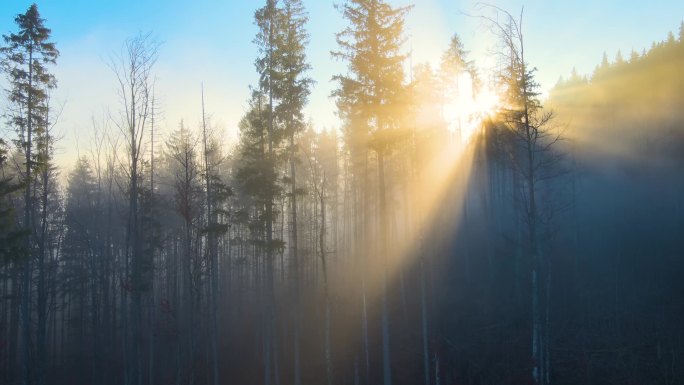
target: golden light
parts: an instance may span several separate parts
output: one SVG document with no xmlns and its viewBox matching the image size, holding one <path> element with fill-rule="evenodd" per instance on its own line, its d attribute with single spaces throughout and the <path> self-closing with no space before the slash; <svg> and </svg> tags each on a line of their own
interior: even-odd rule
<svg viewBox="0 0 684 385">
<path fill-rule="evenodd" d="M 496 92 L 490 88 L 484 87 L 476 92 L 474 88 L 471 74 L 467 72 L 463 72 L 455 78 L 451 87 L 452 91 L 448 100 L 443 107 L 443 112 L 444 118 L 448 125 L 450 131 L 455 134 L 460 136 L 460 140 L 464 143 L 468 143 L 481 125 L 483 118 L 494 113 L 499 103 L 499 98 Z"/>
<path fill-rule="evenodd" d="M 389 280 L 397 279 L 407 264 L 414 264 L 418 261 L 415 257 L 422 253 L 424 237 L 437 222 L 447 220 L 452 222 L 443 224 L 455 231 L 460 226 L 465 225 L 459 221 L 463 211 L 467 204 L 467 195 L 477 149 L 474 140 L 485 118 L 495 113 L 499 103 L 499 97 L 495 91 L 484 86 L 476 91 L 470 73 L 463 72 L 454 79 L 443 95 L 447 101 L 441 105 L 442 120 L 446 122 L 451 135 L 428 152 L 429 156 L 417 171 L 416 177 L 410 185 L 410 191 L 407 196 L 412 197 L 410 203 L 415 211 L 410 236 L 394 240 L 388 249 L 389 261 L 385 270 Z M 401 210 L 390 213 L 390 222 L 400 224 L 403 219 Z M 429 121 L 435 117 L 428 114 L 425 122 L 419 122 L 429 126 Z M 393 200 L 399 203 L 402 198 L 396 195 Z M 445 209 L 450 213 L 447 217 L 443 216 Z"/>
<path fill-rule="evenodd" d="M 409 236 L 393 240 L 387 251 L 388 259 L 384 269 L 377 271 L 384 271 L 388 280 L 402 279 L 402 271 L 409 265 L 414 265 L 419 262 L 416 256 L 423 254 L 424 235 L 430 233 L 434 226 L 446 227 L 454 231 L 467 224 L 461 222 L 463 211 L 468 205 L 468 192 L 478 148 L 475 144 L 475 140 L 484 120 L 495 113 L 500 105 L 500 98 L 494 89 L 484 86 L 475 89 L 470 73 L 462 72 L 445 88 L 440 109 L 442 122 L 446 122 L 451 135 L 438 142 L 418 169 L 415 178 L 411 182 L 407 196 L 412 198 L 404 204 L 412 205 L 414 212 L 411 224 L 403 223 L 411 229 Z M 430 103 L 426 101 L 423 115 L 419 113 L 418 127 L 431 127 L 436 117 Z M 390 212 L 389 222 L 400 226 L 405 219 L 400 209 Z M 401 190 L 389 191 L 390 199 L 396 202 L 402 202 Z M 382 291 L 377 287 L 370 287 L 369 294 L 378 295 Z M 368 285 L 378 285 L 382 280 L 379 276 Z M 370 242 L 375 242 L 376 238 L 371 237 Z"/>
<path fill-rule="evenodd" d="M 434 226 L 442 226 L 455 231 L 466 224 L 461 222 L 463 211 L 468 204 L 468 191 L 478 148 L 475 144 L 475 140 L 484 120 L 495 113 L 499 105 L 499 97 L 493 89 L 484 86 L 475 88 L 470 73 L 464 72 L 454 78 L 443 90 L 442 99 L 425 99 L 416 113 L 416 128 L 425 132 L 417 135 L 436 135 L 440 138 L 423 146 L 424 154 L 408 183 L 389 186 L 385 192 L 387 200 L 397 205 L 406 205 L 410 210 L 388 210 L 388 223 L 393 224 L 388 232 L 405 235 L 394 239 L 387 246 L 386 259 L 379 258 L 366 262 L 366 274 L 385 274 L 376 276 L 368 275 L 365 280 L 367 300 L 374 303 L 382 292 L 381 283 L 386 281 L 403 280 L 404 269 L 419 262 L 416 257 L 423 253 L 424 242 Z M 378 221 L 368 227 L 365 247 L 360 249 L 378 250 Z M 443 128 L 445 122 L 451 134 L 428 133 L 436 127 Z M 407 211 L 411 212 L 410 216 L 405 216 Z"/>
</svg>

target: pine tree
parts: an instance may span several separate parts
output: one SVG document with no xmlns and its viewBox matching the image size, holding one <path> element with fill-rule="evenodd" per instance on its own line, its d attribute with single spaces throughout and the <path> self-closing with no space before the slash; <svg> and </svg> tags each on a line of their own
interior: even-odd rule
<svg viewBox="0 0 684 385">
<path fill-rule="evenodd" d="M 391 368 L 389 330 L 389 320 L 386 287 L 386 270 L 388 265 L 386 188 L 385 183 L 385 159 L 398 136 L 400 119 L 407 104 L 407 95 L 404 79 L 403 64 L 406 57 L 401 51 L 404 41 L 404 17 L 411 7 L 393 7 L 381 0 L 352 0 L 340 6 L 343 15 L 351 24 L 336 36 L 340 50 L 332 53 L 335 58 L 345 60 L 348 64 L 348 73 L 333 77 L 339 84 L 338 89 L 332 94 L 336 97 L 340 114 L 346 122 L 350 130 L 357 131 L 350 134 L 353 140 L 358 140 L 362 148 L 359 152 L 367 156 L 367 150 L 372 150 L 377 154 L 378 188 L 378 211 L 379 253 L 384 260 L 382 291 L 382 334 L 383 380 L 385 385 L 391 385 Z"/>
<path fill-rule="evenodd" d="M 56 86 L 56 79 L 48 70 L 48 66 L 55 63 L 59 53 L 50 39 L 51 30 L 43 25 L 45 20 L 40 17 L 37 6 L 33 3 L 24 14 L 17 15 L 15 20 L 20 32 L 2 36 L 6 45 L 0 49 L 3 57 L 2 65 L 10 84 L 8 99 L 11 105 L 9 116 L 11 125 L 17 130 L 19 138 L 16 142 L 24 154 L 24 220 L 23 225 L 29 234 L 25 239 L 25 250 L 27 254 L 23 261 L 21 305 L 21 343 L 22 381 L 25 385 L 31 382 L 31 356 L 29 344 L 31 343 L 30 301 L 31 269 L 32 260 L 36 251 L 36 228 L 34 222 L 34 205 L 32 191 L 33 174 L 38 167 L 42 167 L 40 153 L 37 148 L 37 139 L 43 136 L 47 129 L 48 103 L 48 91 Z M 43 384 L 45 364 L 43 338 L 38 343 L 39 355 L 35 373 L 39 383 Z"/>
<path fill-rule="evenodd" d="M 277 174 L 276 165 L 276 150 L 282 140 L 283 132 L 276 127 L 276 120 L 274 112 L 275 92 L 275 83 L 280 75 L 277 69 L 277 59 L 275 52 L 278 44 L 277 40 L 283 38 L 277 31 L 282 14 L 277 5 L 277 0 L 267 0 L 266 5 L 255 12 L 255 22 L 259 29 L 255 42 L 259 49 L 260 55 L 255 64 L 260 77 L 259 82 L 259 89 L 267 98 L 266 108 L 264 112 L 266 117 L 266 146 L 264 154 L 269 170 L 263 176 L 267 178 L 264 182 L 266 197 L 264 210 L 266 237 L 265 243 L 266 275 L 265 279 L 266 289 L 265 313 L 264 362 L 264 385 L 270 385 L 272 378 L 279 373 L 270 371 L 276 367 L 274 346 L 276 338 L 275 315 L 275 295 L 273 271 L 274 257 L 274 237 L 273 227 L 275 219 L 274 207 L 276 179 Z"/>
<path fill-rule="evenodd" d="M 172 199 L 175 213 L 182 219 L 179 231 L 181 240 L 180 277 L 180 294 L 177 300 L 180 310 L 178 318 L 175 322 L 178 329 L 183 331 L 182 336 L 178 342 L 178 361 L 188 363 L 178 369 L 177 377 L 186 382 L 195 377 L 196 342 L 198 334 L 196 328 L 198 307 L 196 294 L 199 290 L 195 277 L 199 275 L 200 256 L 196 255 L 196 230 L 199 224 L 199 216 L 201 212 L 200 201 L 201 185 L 197 149 L 199 141 L 185 126 L 182 120 L 178 129 L 172 133 L 166 143 L 164 154 L 166 166 L 166 183 L 173 187 Z"/>
<path fill-rule="evenodd" d="M 68 176 L 65 204 L 65 218 L 64 222 L 65 230 L 63 245 L 64 256 L 62 260 L 64 265 L 60 278 L 64 281 L 65 293 L 69 300 L 68 304 L 72 318 L 70 322 L 71 328 L 70 333 L 75 336 L 69 345 L 70 353 L 82 360 L 87 362 L 98 353 L 85 347 L 90 347 L 86 340 L 86 335 L 94 335 L 97 331 L 87 319 L 94 320 L 96 312 L 87 308 L 87 303 L 91 301 L 91 306 L 96 306 L 96 301 L 92 301 L 87 295 L 96 293 L 95 285 L 91 285 L 91 281 L 97 278 L 92 269 L 95 265 L 98 219 L 100 217 L 97 205 L 97 187 L 95 178 L 90 164 L 86 158 L 80 158 Z"/>
<path fill-rule="evenodd" d="M 283 37 L 276 40 L 275 55 L 280 76 L 277 81 L 273 83 L 275 98 L 278 103 L 275 109 L 276 118 L 282 123 L 284 133 L 288 141 L 288 149 L 287 153 L 290 168 L 289 183 L 290 213 L 290 258 L 292 259 L 294 272 L 293 276 L 294 296 L 295 305 L 293 311 L 295 315 L 294 324 L 294 385 L 301 385 L 300 330 L 299 286 L 300 276 L 300 269 L 298 247 L 298 223 L 296 163 L 297 153 L 297 137 L 304 128 L 303 108 L 307 102 L 313 80 L 305 75 L 310 68 L 306 58 L 305 49 L 309 39 L 305 26 L 308 21 L 308 17 L 303 5 L 300 0 L 285 0 L 281 11 L 282 15 L 277 32 Z"/>
<path fill-rule="evenodd" d="M 262 176 L 275 178 L 263 185 L 271 195 L 265 200 L 266 251 L 267 275 L 266 279 L 268 304 L 267 305 L 267 342 L 272 350 L 276 340 L 270 331 L 274 332 L 273 325 L 274 298 L 272 276 L 273 252 L 283 240 L 275 239 L 273 230 L 276 213 L 273 207 L 278 198 L 281 187 L 274 188 L 279 183 L 276 179 L 280 165 L 281 152 L 285 140 L 290 166 L 289 188 L 291 221 L 290 232 L 290 254 L 294 263 L 294 290 L 298 293 L 297 216 L 295 155 L 296 147 L 296 137 L 303 127 L 303 108 L 307 101 L 312 81 L 306 74 L 310 67 L 306 60 L 305 49 L 308 39 L 308 34 L 305 29 L 308 17 L 300 0 L 285 0 L 280 6 L 276 0 L 267 0 L 266 5 L 255 12 L 255 22 L 259 29 L 255 42 L 259 49 L 259 56 L 256 61 L 256 69 L 260 76 L 259 83 L 259 93 L 264 95 L 264 104 L 257 98 L 259 113 L 264 115 L 267 129 L 265 155 L 272 169 Z M 295 363 L 295 384 L 301 383 L 298 322 L 295 321 L 294 359 Z M 265 372 L 266 382 L 270 381 L 271 362 L 276 357 L 268 350 L 265 354 Z M 277 368 L 277 362 L 273 361 L 273 368 Z M 279 373 L 274 372 L 275 379 Z"/>
<path fill-rule="evenodd" d="M 474 63 L 468 59 L 468 52 L 464 47 L 460 37 L 455 33 L 451 39 L 448 48 L 442 55 L 440 66 L 440 74 L 446 93 L 449 94 L 448 85 L 454 81 L 456 89 L 450 91 L 458 93 L 458 89 L 459 76 L 466 73 L 470 76 L 473 85 L 472 92 L 475 93 L 479 88 L 479 81 Z"/>
<path fill-rule="evenodd" d="M 476 70 L 472 61 L 468 60 L 468 51 L 466 51 L 458 35 L 454 34 L 449 44 L 448 48 L 442 55 L 440 66 L 440 89 L 442 93 L 442 103 L 456 103 L 470 98 L 474 98 L 480 87 L 480 82 Z M 457 128 L 459 138 L 461 135 L 460 119 Z M 461 95 L 462 91 L 469 92 L 471 95 Z M 457 117 L 444 117 L 453 119 Z M 465 88 L 469 85 L 470 89 Z"/>
<path fill-rule="evenodd" d="M 7 171 L 7 146 L 0 138 L 0 266 L 13 262 L 24 252 L 23 245 L 24 243 L 25 231 L 21 229 L 20 225 L 16 219 L 15 209 L 11 201 L 12 196 L 22 188 Z"/>
<path fill-rule="evenodd" d="M 236 179 L 238 183 L 239 190 L 249 200 L 248 212 L 252 213 L 249 225 L 251 232 L 251 241 L 262 255 L 254 256 L 265 262 L 266 268 L 256 274 L 265 273 L 265 277 L 257 277 L 266 287 L 258 289 L 264 294 L 262 300 L 264 318 L 264 384 L 270 384 L 273 379 L 273 365 L 271 361 L 275 350 L 272 345 L 273 341 L 275 309 L 273 274 L 273 263 L 274 251 L 280 242 L 273 238 L 273 228 L 274 218 L 273 207 L 275 197 L 281 194 L 282 188 L 276 178 L 276 167 L 271 144 L 269 110 L 267 99 L 260 91 L 254 91 L 250 103 L 249 110 L 239 123 L 240 133 L 239 156 L 236 168 Z"/>
</svg>

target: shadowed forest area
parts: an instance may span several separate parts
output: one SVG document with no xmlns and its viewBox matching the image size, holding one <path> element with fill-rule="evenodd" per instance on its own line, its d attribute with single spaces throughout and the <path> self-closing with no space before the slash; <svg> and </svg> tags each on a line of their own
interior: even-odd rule
<svg viewBox="0 0 684 385">
<path fill-rule="evenodd" d="M 92 118 L 92 141 L 76 163 L 67 167 L 55 163 L 61 105 L 51 97 L 60 81 L 53 75 L 61 54 L 35 4 L 15 17 L 14 30 L 6 31 L 0 49 L 4 86 L 0 146 L 0 385 L 287 384 L 562 385 L 598 384 L 671 385 L 684 383 L 684 144 L 684 25 L 645 51 L 603 60 L 591 74 L 570 73 L 542 99 L 533 64 L 526 59 L 523 14 L 481 4 L 477 16 L 496 40 L 495 69 L 483 74 L 456 33 L 444 49 L 439 66 L 412 62 L 406 44 L 405 18 L 414 6 L 395 7 L 382 0 L 348 0 L 336 5 L 347 26 L 337 34 L 330 58 L 345 64 L 345 71 L 332 78 L 340 129 L 320 130 L 303 112 L 315 83 L 307 56 L 309 16 L 301 0 L 264 0 L 254 14 L 257 36 L 238 36 L 256 44 L 255 77 L 239 124 L 239 142 L 227 144 L 205 107 L 204 90 L 192 90 L 203 110 L 199 121 L 168 122 L 171 134 L 161 136 L 159 94 L 155 95 L 155 65 L 163 46 L 151 33 L 140 33 L 116 45 L 109 63 L 113 81 L 101 85 L 119 97 L 104 119 Z"/>
</svg>

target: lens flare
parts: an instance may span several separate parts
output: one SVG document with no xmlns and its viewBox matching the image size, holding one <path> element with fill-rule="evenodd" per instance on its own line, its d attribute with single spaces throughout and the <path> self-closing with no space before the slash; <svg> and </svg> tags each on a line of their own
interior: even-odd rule
<svg viewBox="0 0 684 385">
<path fill-rule="evenodd" d="M 491 115 L 495 112 L 499 102 L 498 94 L 492 89 L 487 87 L 483 87 L 478 90 L 474 86 L 471 74 L 467 72 L 463 72 L 453 79 L 453 84 L 449 87 L 453 90 L 444 105 L 443 110 L 444 118 L 448 125 L 450 131 L 459 137 L 463 143 L 468 143 L 481 125 L 483 118 Z"/>
</svg>

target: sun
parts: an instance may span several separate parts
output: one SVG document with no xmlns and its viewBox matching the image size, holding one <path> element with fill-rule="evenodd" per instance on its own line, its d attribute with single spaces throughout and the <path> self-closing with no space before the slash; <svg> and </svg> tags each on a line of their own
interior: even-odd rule
<svg viewBox="0 0 684 385">
<path fill-rule="evenodd" d="M 469 73 L 465 72 L 457 76 L 451 88 L 453 90 L 448 100 L 443 107 L 443 116 L 448 125 L 449 130 L 456 135 L 460 135 L 460 140 L 464 143 L 468 143 L 479 129 L 483 119 L 495 113 L 498 107 L 500 100 L 497 93 L 490 88 L 482 86 L 477 92 L 474 88 L 472 78 Z"/>
</svg>

